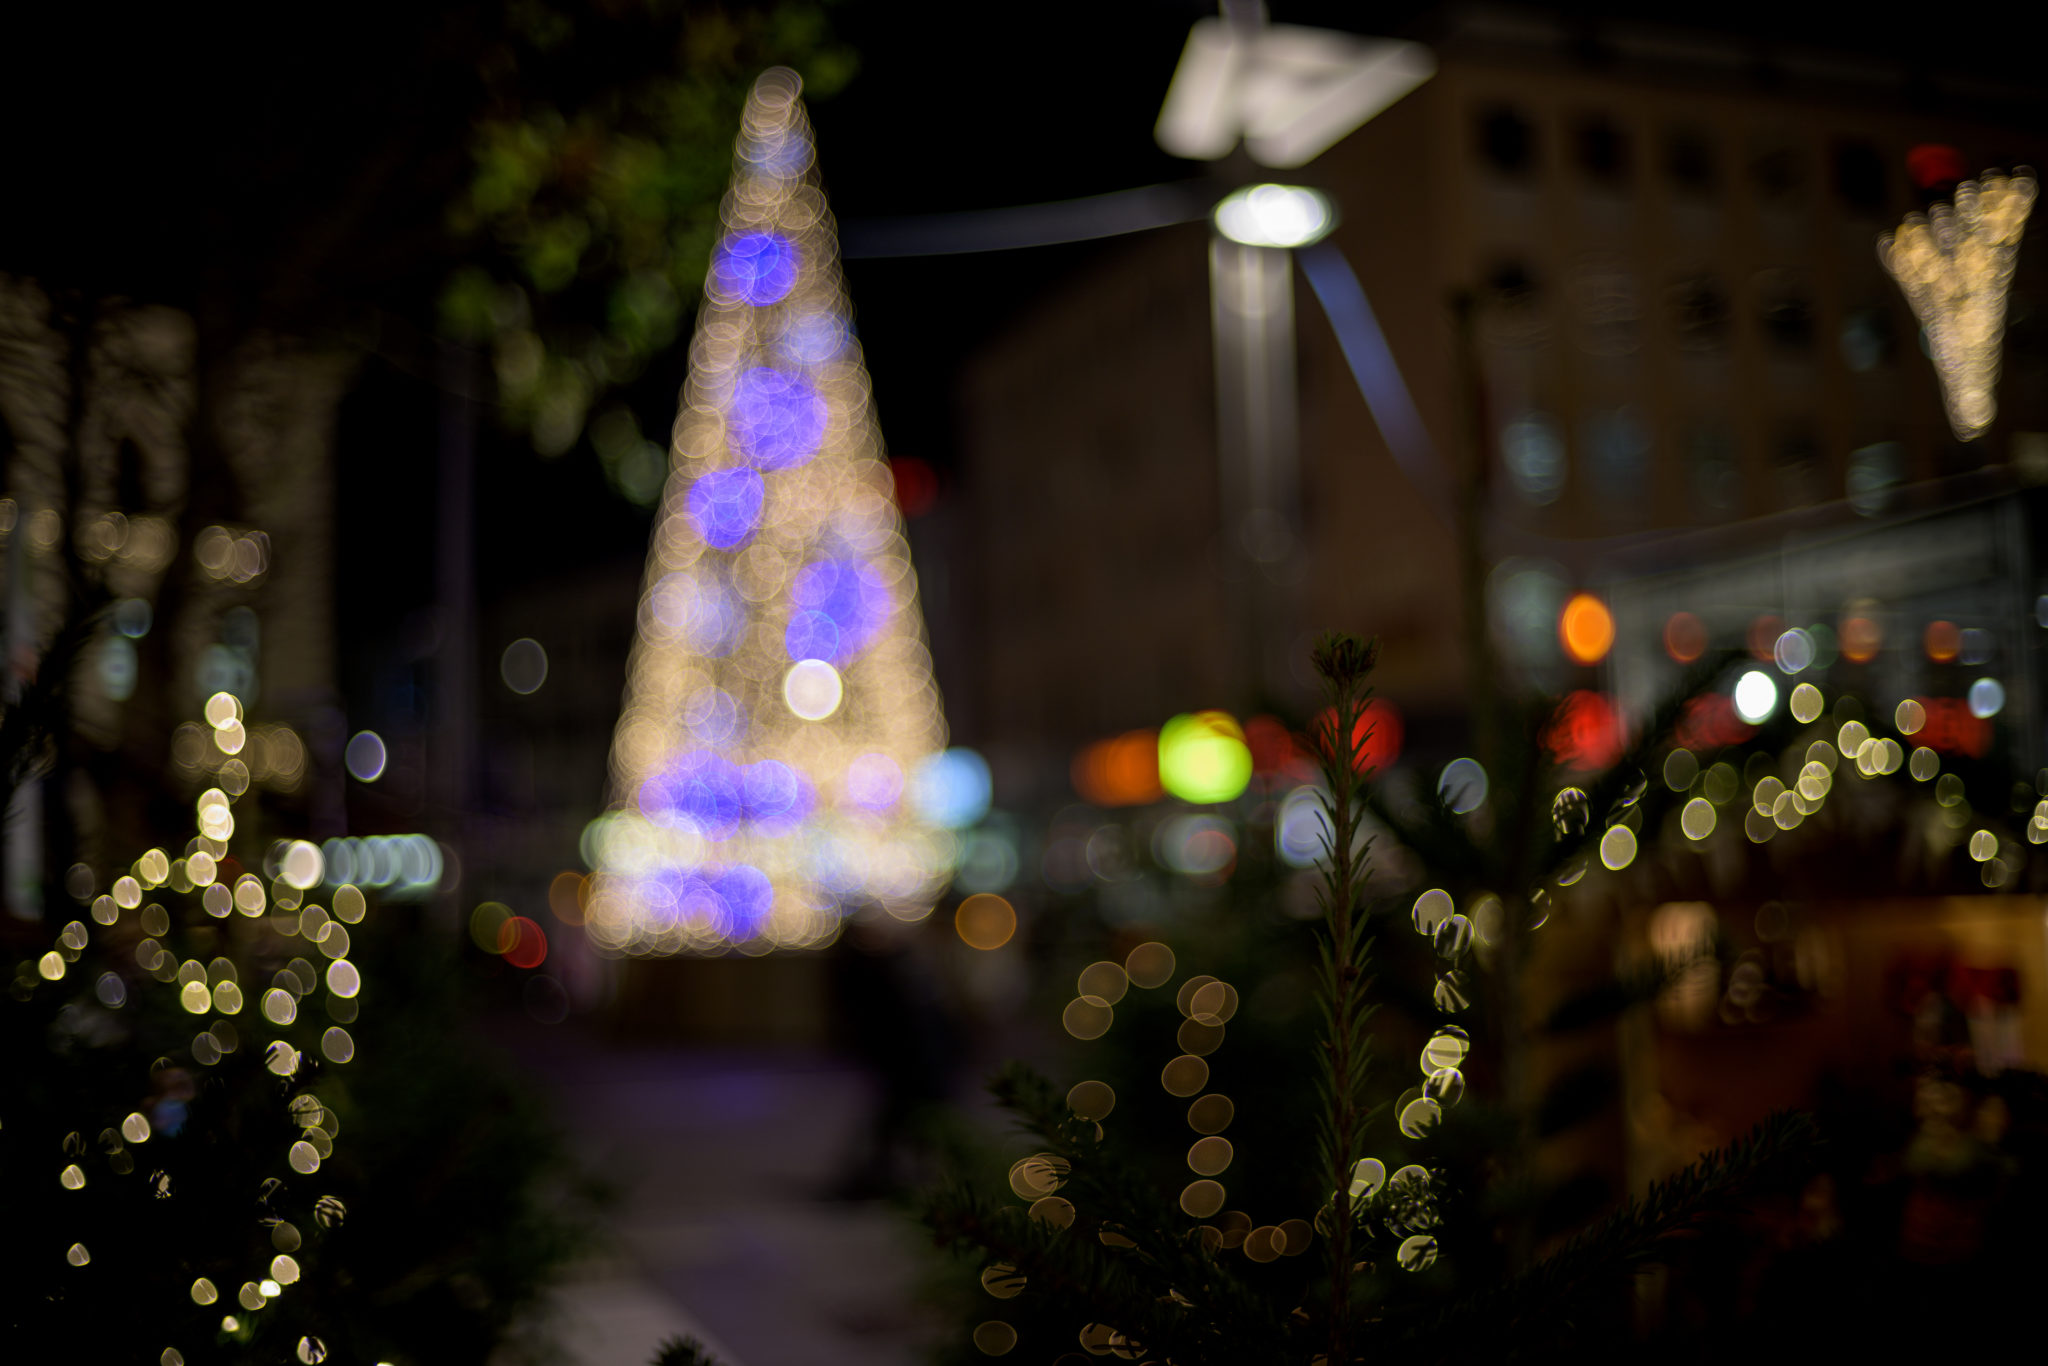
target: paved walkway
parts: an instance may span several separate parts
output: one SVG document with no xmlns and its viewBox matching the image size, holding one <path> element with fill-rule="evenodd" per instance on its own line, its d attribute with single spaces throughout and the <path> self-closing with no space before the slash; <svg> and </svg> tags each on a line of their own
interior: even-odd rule
<svg viewBox="0 0 2048 1366">
<path fill-rule="evenodd" d="M 506 1024 L 501 1038 L 553 1097 L 580 1160 L 622 1191 L 604 1251 L 574 1271 L 555 1295 L 551 1327 L 574 1366 L 645 1366 L 659 1341 L 676 1334 L 697 1336 L 728 1366 L 908 1366 L 926 1359 L 932 1338 L 945 1329 L 915 1306 L 914 1289 L 925 1263 L 918 1230 L 886 1205 L 831 1202 L 821 1198 L 868 1116 L 869 1085 L 854 1069 L 834 1059 L 809 1054 L 607 1048 L 572 1026 L 549 1028 Z"/>
</svg>

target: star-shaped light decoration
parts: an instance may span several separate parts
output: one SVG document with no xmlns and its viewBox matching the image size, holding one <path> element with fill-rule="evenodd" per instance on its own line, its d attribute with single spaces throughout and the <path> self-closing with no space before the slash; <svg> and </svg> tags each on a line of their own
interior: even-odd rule
<svg viewBox="0 0 2048 1366">
<path fill-rule="evenodd" d="M 1979 180 L 1959 183 L 1953 205 L 1936 203 L 1926 215 L 1909 214 L 1896 234 L 1886 234 L 1878 243 L 1879 259 L 1900 286 L 1924 328 L 1941 383 L 1951 425 L 1958 439 L 1966 442 L 1982 435 L 1993 421 L 2007 299 L 2019 242 L 2038 189 L 2033 173 L 2023 167 L 2009 176 L 1988 172 Z"/>
</svg>

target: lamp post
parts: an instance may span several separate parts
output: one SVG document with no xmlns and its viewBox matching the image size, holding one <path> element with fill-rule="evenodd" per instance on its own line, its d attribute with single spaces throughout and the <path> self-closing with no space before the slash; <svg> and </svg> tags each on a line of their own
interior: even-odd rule
<svg viewBox="0 0 2048 1366">
<path fill-rule="evenodd" d="M 1216 206 L 1210 252 L 1212 319 L 1217 386 L 1220 508 L 1225 554 L 1237 557 L 1242 568 L 1239 604 L 1255 663 L 1256 683 L 1270 694 L 1285 686 L 1292 589 L 1299 576 L 1300 520 L 1299 444 L 1292 251 L 1324 237 L 1334 225 L 1334 212 L 1323 194 L 1304 187 L 1262 183 L 1235 191 Z"/>
<path fill-rule="evenodd" d="M 1294 343 L 1293 252 L 1321 240 L 1336 224 L 1335 208 L 1323 193 L 1298 185 L 1255 183 L 1231 192 L 1214 208 L 1210 265 L 1216 375 L 1221 552 L 1235 563 L 1239 612 L 1253 665 L 1252 692 L 1281 695 L 1289 687 L 1288 653 L 1300 554 L 1299 412 Z M 1189 36 L 1155 131 L 1162 148 L 1176 155 L 1213 161 L 1247 156 L 1254 166 L 1285 169 L 1306 164 L 1434 74 L 1434 59 L 1420 45 L 1268 23 L 1257 0 L 1225 0 L 1225 16 L 1197 21 Z"/>
</svg>

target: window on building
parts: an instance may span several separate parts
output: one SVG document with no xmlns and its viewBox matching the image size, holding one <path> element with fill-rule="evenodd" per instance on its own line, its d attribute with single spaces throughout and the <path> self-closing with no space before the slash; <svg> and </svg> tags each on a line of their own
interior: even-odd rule
<svg viewBox="0 0 2048 1366">
<path fill-rule="evenodd" d="M 1647 489 L 1650 440 L 1643 418 L 1631 404 L 1592 411 L 1583 423 L 1586 475 L 1601 500 L 1617 511 L 1639 511 Z"/>
<path fill-rule="evenodd" d="M 1767 205 L 1786 207 L 1804 198 L 1807 176 L 1806 159 L 1793 147 L 1782 145 L 1765 145 L 1754 157 L 1751 164 L 1751 175 L 1760 199 Z"/>
<path fill-rule="evenodd" d="M 1759 324 L 1765 337 L 1777 347 L 1789 352 L 1805 351 L 1813 347 L 1814 311 L 1810 292 L 1803 278 L 1795 271 L 1777 269 L 1761 272 L 1754 280 L 1754 290 Z"/>
<path fill-rule="evenodd" d="M 1546 413 L 1530 411 L 1519 414 L 1503 426 L 1500 437 L 1501 457 L 1508 476 L 1519 494 L 1529 503 L 1540 506 L 1554 502 L 1563 489 L 1566 477 L 1566 457 L 1562 433 L 1555 418 Z"/>
<path fill-rule="evenodd" d="M 1772 445 L 1772 465 L 1780 507 L 1805 506 L 1820 501 L 1824 496 L 1819 445 L 1810 426 L 1804 422 L 1795 420 L 1783 425 Z"/>
<path fill-rule="evenodd" d="M 1730 310 L 1728 296 L 1717 278 L 1709 272 L 1694 272 L 1681 275 L 1674 280 L 1668 294 L 1671 322 L 1678 345 L 1685 350 L 1699 353 L 1725 348 Z"/>
<path fill-rule="evenodd" d="M 1603 115 L 1587 115 L 1575 124 L 1572 134 L 1573 155 L 1577 168 L 1587 180 L 1600 187 L 1612 190 L 1626 189 L 1631 179 L 1632 168 L 1630 143 L 1627 134 Z"/>
<path fill-rule="evenodd" d="M 1890 199 L 1888 169 L 1884 158 L 1874 145 L 1863 141 L 1847 141 L 1837 145 L 1834 152 L 1834 185 L 1837 195 L 1850 210 L 1863 216 L 1883 216 Z"/>
<path fill-rule="evenodd" d="M 1480 325 L 1488 339 L 1500 345 L 1527 346 L 1542 343 L 1548 336 L 1543 293 L 1538 280 L 1524 261 L 1510 259 L 1497 262 L 1482 275 L 1482 306 Z"/>
<path fill-rule="evenodd" d="M 142 453 L 132 437 L 124 437 L 120 443 L 116 455 L 115 507 L 133 513 L 147 508 Z"/>
<path fill-rule="evenodd" d="M 1674 188 L 1682 194 L 1698 197 L 1712 195 L 1718 188 L 1718 167 L 1715 149 L 1706 134 L 1699 129 L 1683 127 L 1667 131 L 1664 149 L 1665 170 Z"/>
<path fill-rule="evenodd" d="M 1872 303 L 1849 309 L 1845 315 L 1840 336 L 1840 344 L 1844 362 L 1852 372 L 1865 373 L 1890 363 L 1897 345 L 1890 312 Z"/>
<path fill-rule="evenodd" d="M 1625 355 L 1638 349 L 1640 309 L 1636 276 L 1625 260 L 1610 253 L 1588 253 L 1577 260 L 1566 283 L 1576 320 L 1580 345 L 1591 354 L 1609 356 Z"/>
<path fill-rule="evenodd" d="M 1682 437 L 1689 490 L 1695 507 L 1703 519 L 1712 520 L 1727 517 L 1735 512 L 1739 503 L 1740 481 L 1733 435 L 1724 419 L 1718 416 L 1699 416 L 1686 423 Z"/>
<path fill-rule="evenodd" d="M 1478 151 L 1482 162 L 1495 172 L 1504 176 L 1521 177 L 1533 174 L 1537 165 L 1537 143 L 1535 126 L 1525 115 L 1510 106 L 1496 105 L 1481 111 L 1478 123 Z"/>
<path fill-rule="evenodd" d="M 1883 511 L 1889 502 L 1893 491 L 1905 477 L 1905 453 L 1902 445 L 1894 440 L 1867 445 L 1851 452 L 1845 476 L 1846 499 L 1855 511 L 1864 516 L 1874 516 Z"/>
</svg>

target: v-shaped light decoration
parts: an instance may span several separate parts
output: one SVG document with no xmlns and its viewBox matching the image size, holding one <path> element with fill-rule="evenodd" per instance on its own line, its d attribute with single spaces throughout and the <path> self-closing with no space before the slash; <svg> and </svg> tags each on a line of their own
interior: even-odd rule
<svg viewBox="0 0 2048 1366">
<path fill-rule="evenodd" d="M 747 101 L 724 224 L 699 313 L 668 479 L 648 558 L 622 716 L 612 744 L 612 807 L 585 839 L 594 876 L 585 916 L 599 946 L 635 955 L 767 950 L 828 942 L 844 913 L 869 902 L 908 920 L 927 914 L 954 860 L 953 837 L 916 814 L 911 797 L 918 771 L 944 747 L 944 727 L 908 553 L 838 266 L 834 227 L 813 172 L 813 145 L 795 74 L 778 68 L 760 77 Z"/>
<path fill-rule="evenodd" d="M 2009 177 L 1988 172 L 1979 180 L 1959 184 L 1953 205 L 1936 203 L 1926 216 L 1909 215 L 1897 233 L 1883 236 L 1877 245 L 1881 262 L 1898 283 L 1924 328 L 1942 386 L 1951 425 L 1959 441 L 1979 438 L 1993 421 L 2008 293 L 2020 239 L 2038 189 L 2032 173 L 2022 168 Z"/>
</svg>

